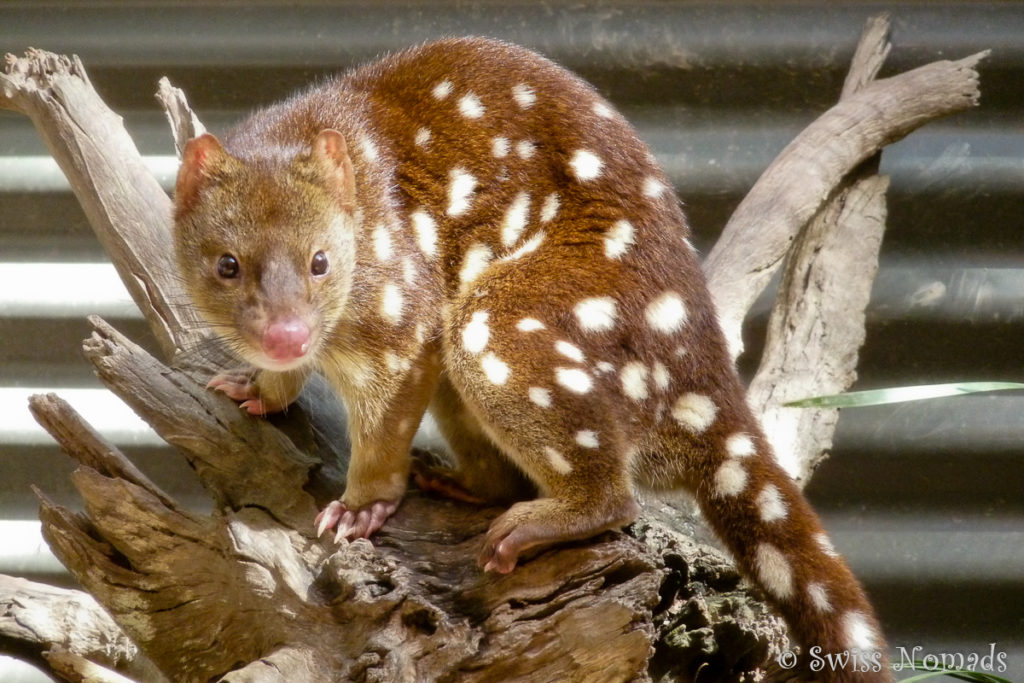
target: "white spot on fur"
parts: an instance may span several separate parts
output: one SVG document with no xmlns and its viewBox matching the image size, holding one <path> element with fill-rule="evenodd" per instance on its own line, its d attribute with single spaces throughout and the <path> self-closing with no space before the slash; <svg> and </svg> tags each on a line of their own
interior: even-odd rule
<svg viewBox="0 0 1024 683">
<path fill-rule="evenodd" d="M 486 346 L 488 342 L 490 332 L 487 322 L 489 315 L 486 311 L 478 311 L 473 313 L 470 321 L 463 330 L 462 335 L 463 346 L 467 352 L 474 354 L 480 353 Z"/>
<path fill-rule="evenodd" d="M 584 360 L 584 355 L 580 349 L 574 345 L 568 342 L 560 340 L 554 345 L 557 352 L 566 357 L 577 362 L 582 363 Z"/>
<path fill-rule="evenodd" d="M 532 88 L 525 84 L 518 84 L 512 88 L 513 97 L 518 106 L 523 109 L 528 109 L 533 106 L 536 100 L 536 96 Z"/>
<path fill-rule="evenodd" d="M 423 147 L 427 145 L 431 138 L 431 131 L 425 127 L 420 127 L 417 131 L 414 138 L 414 141 L 417 146 Z"/>
<path fill-rule="evenodd" d="M 450 171 L 449 202 L 447 214 L 454 217 L 464 214 L 470 208 L 470 199 L 477 184 L 477 179 L 460 166 Z"/>
<path fill-rule="evenodd" d="M 619 220 L 606 232 L 604 240 L 605 248 L 605 253 L 608 258 L 618 259 L 628 250 L 631 245 L 635 244 L 634 227 L 627 221 L 623 220 Z"/>
<path fill-rule="evenodd" d="M 615 370 L 615 366 L 609 362 L 605 361 L 602 361 L 597 363 L 595 367 L 595 371 L 599 374 L 604 374 L 613 373 Z"/>
<path fill-rule="evenodd" d="M 437 234 L 436 223 L 431 216 L 421 209 L 414 212 L 410 216 L 417 239 L 418 246 L 426 256 L 431 257 L 436 256 L 437 246 Z"/>
<path fill-rule="evenodd" d="M 360 137 L 359 144 L 364 157 L 371 162 L 377 162 L 379 158 L 379 152 L 377 147 L 373 140 L 367 136 L 364 135 Z"/>
<path fill-rule="evenodd" d="M 599 447 L 599 439 L 597 433 L 592 430 L 581 430 L 576 433 L 575 439 L 576 443 L 582 447 L 591 449 Z"/>
<path fill-rule="evenodd" d="M 809 598 L 814 607 L 821 612 L 826 613 L 831 611 L 832 607 L 828 592 L 825 586 L 817 582 L 812 582 L 807 585 L 806 589 Z"/>
<path fill-rule="evenodd" d="M 581 149 L 576 151 L 570 160 L 569 164 L 578 180 L 583 181 L 588 181 L 593 180 L 601 175 L 604 164 L 600 157 L 589 151 Z"/>
<path fill-rule="evenodd" d="M 815 540 L 825 554 L 831 557 L 838 557 L 839 555 L 828 536 L 824 533 L 820 533 L 815 536 Z"/>
<path fill-rule="evenodd" d="M 547 236 L 544 231 L 537 231 L 532 237 L 506 256 L 501 259 L 504 261 L 509 261 L 518 259 L 537 250 Z"/>
<path fill-rule="evenodd" d="M 393 323 L 397 323 L 401 320 L 404 301 L 402 293 L 399 287 L 392 283 L 386 283 L 382 289 L 381 303 L 380 311 L 382 316 Z"/>
<path fill-rule="evenodd" d="M 503 361 L 498 358 L 495 354 L 489 352 L 481 358 L 481 366 L 487 379 L 494 385 L 504 385 L 507 381 L 511 373 L 508 365 Z"/>
<path fill-rule="evenodd" d="M 539 387 L 530 387 L 528 390 L 528 395 L 530 400 L 537 405 L 543 408 L 547 408 L 551 407 L 552 403 L 551 393 L 548 389 Z"/>
<path fill-rule="evenodd" d="M 685 305 L 680 295 L 673 291 L 666 291 L 648 304 L 645 313 L 649 326 L 656 331 L 667 334 L 677 331 L 684 325 L 687 319 L 687 313 Z"/>
<path fill-rule="evenodd" d="M 374 251 L 376 256 L 379 261 L 386 261 L 390 259 L 392 255 L 392 242 L 390 234 L 383 222 L 374 229 L 372 236 Z"/>
<path fill-rule="evenodd" d="M 531 159 L 535 152 L 536 148 L 535 144 L 531 141 L 527 140 L 522 140 L 515 144 L 516 155 L 525 160 Z"/>
<path fill-rule="evenodd" d="M 384 355 L 385 362 L 390 372 L 394 374 L 408 372 L 411 367 L 411 359 L 402 357 L 393 351 L 391 350 L 387 350 Z"/>
<path fill-rule="evenodd" d="M 610 297 L 595 297 L 582 300 L 576 304 L 573 310 L 583 331 L 598 332 L 610 330 L 614 327 L 617 313 L 617 306 L 615 300 Z"/>
<path fill-rule="evenodd" d="M 608 105 L 600 101 L 594 103 L 592 108 L 595 114 L 603 118 L 613 118 L 614 112 Z"/>
<path fill-rule="evenodd" d="M 530 195 L 525 192 L 520 192 L 513 200 L 506 212 L 503 219 L 501 233 L 503 246 L 510 247 L 519 239 L 527 223 L 530 204 Z"/>
<path fill-rule="evenodd" d="M 517 329 L 522 332 L 530 332 L 545 329 L 545 325 L 540 321 L 534 318 L 523 318 L 516 325 Z"/>
<path fill-rule="evenodd" d="M 746 486 L 747 480 L 747 473 L 739 461 L 729 459 L 723 462 L 716 471 L 714 476 L 715 480 L 715 491 L 719 497 L 728 497 L 735 496 L 741 493 Z"/>
<path fill-rule="evenodd" d="M 418 281 L 418 274 L 415 263 L 411 257 L 406 256 L 402 259 L 403 277 L 404 280 L 407 284 L 412 285 Z"/>
<path fill-rule="evenodd" d="M 842 619 L 847 641 L 847 645 L 850 650 L 857 649 L 863 651 L 873 650 L 876 646 L 877 638 L 873 628 L 869 625 L 867 620 L 862 613 L 856 611 L 852 611 L 845 614 Z"/>
<path fill-rule="evenodd" d="M 702 433 L 713 423 L 718 410 L 711 399 L 706 396 L 694 393 L 688 393 L 678 397 L 671 410 L 672 417 L 683 427 L 696 433 Z"/>
<path fill-rule="evenodd" d="M 555 217 L 560 205 L 560 199 L 558 193 L 550 193 L 545 199 L 542 205 L 540 215 L 540 222 L 549 222 Z"/>
<path fill-rule="evenodd" d="M 642 192 L 645 196 L 651 199 L 657 199 L 667 190 L 666 186 L 657 178 L 653 176 L 649 176 L 644 180 Z"/>
<path fill-rule="evenodd" d="M 545 447 L 544 452 L 555 471 L 563 475 L 569 474 L 573 469 L 571 464 L 566 459 L 562 453 L 550 447 Z"/>
<path fill-rule="evenodd" d="M 641 401 L 648 398 L 648 392 L 647 381 L 649 372 L 647 367 L 641 362 L 633 361 L 625 365 L 620 372 L 620 378 L 624 395 L 636 401 Z"/>
<path fill-rule="evenodd" d="M 737 433 L 732 435 L 726 440 L 725 447 L 727 452 L 730 456 L 738 458 L 748 457 L 756 452 L 756 447 L 751 437 L 744 433 Z"/>
<path fill-rule="evenodd" d="M 769 543 L 761 543 L 755 553 L 755 568 L 763 586 L 769 592 L 779 599 L 785 600 L 791 597 L 793 590 L 793 581 L 792 570 L 788 561 L 781 551 Z"/>
<path fill-rule="evenodd" d="M 660 390 L 663 391 L 667 390 L 671 381 L 671 377 L 669 371 L 663 363 L 657 361 L 652 364 L 652 378 L 656 387 Z"/>
<path fill-rule="evenodd" d="M 453 89 L 452 82 L 445 80 L 437 84 L 432 90 L 432 96 L 439 100 L 444 100 L 450 95 Z"/>
<path fill-rule="evenodd" d="M 504 137 L 497 137 L 492 140 L 492 153 L 495 158 L 503 158 L 507 156 L 510 150 L 510 143 L 508 139 Z"/>
<path fill-rule="evenodd" d="M 767 484 L 758 495 L 756 500 L 762 521 L 768 523 L 786 518 L 788 512 L 787 506 L 780 492 L 776 486 L 772 484 Z"/>
<path fill-rule="evenodd" d="M 591 377 L 583 370 L 572 368 L 555 368 L 556 381 L 563 387 L 577 394 L 584 394 L 590 391 L 593 385 Z"/>
<path fill-rule="evenodd" d="M 485 108 L 478 96 L 475 93 L 469 92 L 461 98 L 458 103 L 458 108 L 461 114 L 467 118 L 472 119 L 477 119 L 483 116 L 485 112 Z"/>
<path fill-rule="evenodd" d="M 480 243 L 475 243 L 467 249 L 460 272 L 460 280 L 462 287 L 466 287 L 478 278 L 487 268 L 493 257 L 493 253 L 487 245 Z"/>
</svg>

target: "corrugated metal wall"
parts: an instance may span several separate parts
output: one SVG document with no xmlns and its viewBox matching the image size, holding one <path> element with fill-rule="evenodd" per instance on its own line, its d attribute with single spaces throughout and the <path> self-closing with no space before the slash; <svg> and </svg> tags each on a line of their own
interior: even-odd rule
<svg viewBox="0 0 1024 683">
<path fill-rule="evenodd" d="M 796 132 L 834 101 L 865 18 L 884 9 L 893 14 L 895 47 L 887 68 L 889 72 L 991 48 L 994 54 L 982 65 L 982 108 L 928 127 L 884 152 L 882 170 L 892 176 L 888 230 L 860 368 L 860 387 L 973 379 L 1021 379 L 1024 362 L 1024 3 L 810 3 L 678 2 L 261 2 L 247 3 L 89 2 L 8 2 L 0 5 L 0 50 L 21 53 L 28 45 L 81 56 L 94 84 L 125 122 L 168 188 L 176 166 L 166 125 L 151 95 L 163 74 L 185 89 L 207 126 L 219 131 L 250 107 L 278 98 L 316 78 L 389 50 L 442 35 L 483 34 L 509 39 L 540 50 L 590 79 L 633 120 L 672 176 L 705 251 L 758 173 Z M 1009 676 L 1024 679 L 1024 395 L 1003 394 L 844 412 L 834 454 L 808 488 L 836 541 L 874 597 L 893 644 L 923 654 L 1006 652 Z M 147 337 L 63 179 L 26 119 L 0 111 L 0 539 L 0 571 L 38 578 L 59 577 L 59 567 L 41 552 L 31 482 L 73 506 L 65 459 L 28 420 L 24 397 L 36 389 L 59 387 L 169 490 L 203 505 L 179 459 L 102 395 L 78 351 L 86 313 L 99 312 L 136 337 Z M 750 327 L 748 348 L 755 348 L 764 313 Z"/>
</svg>

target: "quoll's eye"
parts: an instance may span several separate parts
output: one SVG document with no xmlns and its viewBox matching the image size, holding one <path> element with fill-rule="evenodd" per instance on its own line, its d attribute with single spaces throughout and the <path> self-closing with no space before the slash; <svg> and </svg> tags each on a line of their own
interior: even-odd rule
<svg viewBox="0 0 1024 683">
<path fill-rule="evenodd" d="M 232 279 L 238 276 L 240 268 L 238 261 L 235 256 L 228 254 L 224 254 L 219 259 L 216 266 L 218 276 L 224 279 Z"/>
<path fill-rule="evenodd" d="M 317 276 L 323 275 L 327 273 L 329 269 L 329 261 L 327 256 L 323 251 L 319 251 L 314 254 L 311 262 L 310 271 L 312 275 Z"/>
</svg>

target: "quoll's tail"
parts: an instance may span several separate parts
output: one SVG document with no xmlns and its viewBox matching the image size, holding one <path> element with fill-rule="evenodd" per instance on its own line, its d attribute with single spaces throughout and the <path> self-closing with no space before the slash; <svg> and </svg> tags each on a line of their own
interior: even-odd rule
<svg viewBox="0 0 1024 683">
<path fill-rule="evenodd" d="M 818 519 L 791 478 L 780 468 L 762 436 L 739 433 L 728 436 L 714 470 L 698 492 L 698 499 L 706 518 L 734 555 L 744 572 L 758 583 L 789 624 L 791 637 L 802 647 L 801 661 L 817 679 L 832 681 L 890 681 L 883 636 L 871 606 L 856 578 L 833 548 Z"/>
</svg>

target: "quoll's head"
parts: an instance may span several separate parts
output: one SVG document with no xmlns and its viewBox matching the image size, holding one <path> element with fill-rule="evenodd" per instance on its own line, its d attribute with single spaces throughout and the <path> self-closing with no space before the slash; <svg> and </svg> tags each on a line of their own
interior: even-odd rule
<svg viewBox="0 0 1024 683">
<path fill-rule="evenodd" d="M 242 160 L 227 153 L 215 137 L 207 133 L 189 141 L 185 149 L 175 189 L 174 240 L 179 269 L 193 302 L 218 334 L 247 361 L 263 369 L 282 371 L 296 368 L 313 359 L 328 330 L 333 327 L 349 296 L 354 262 L 355 190 L 352 166 L 342 134 L 326 129 L 305 149 L 289 159 Z"/>
</svg>

